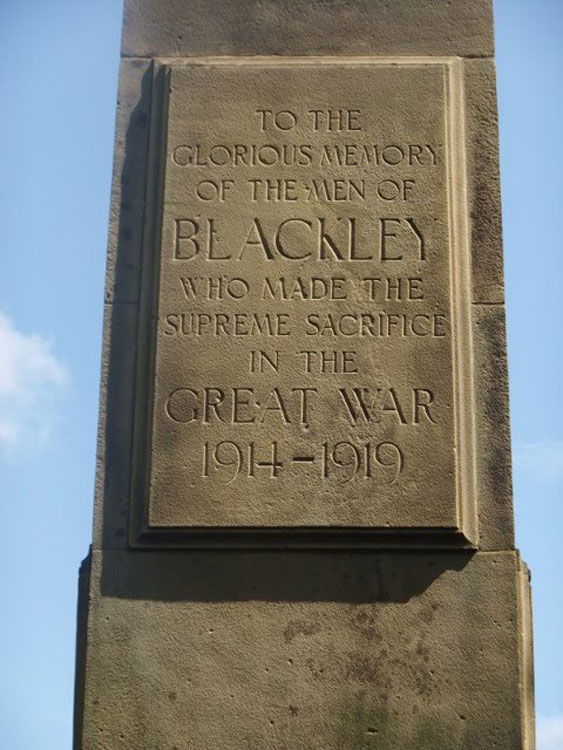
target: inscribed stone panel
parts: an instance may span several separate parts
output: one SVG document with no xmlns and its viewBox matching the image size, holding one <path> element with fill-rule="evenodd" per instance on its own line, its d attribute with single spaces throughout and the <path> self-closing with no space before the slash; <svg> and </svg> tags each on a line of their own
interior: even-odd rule
<svg viewBox="0 0 563 750">
<path fill-rule="evenodd" d="M 147 230 L 144 315 L 155 319 L 145 330 L 154 365 L 138 395 L 136 499 L 143 529 L 347 529 L 451 533 L 474 539 L 473 460 L 469 410 L 472 406 L 463 161 L 460 139 L 462 124 L 456 62 L 448 60 L 329 61 L 321 59 L 268 64 L 246 60 L 238 64 L 187 61 L 160 68 L 162 123 L 153 124 L 153 160 L 160 165 L 155 180 L 156 220 Z"/>
</svg>

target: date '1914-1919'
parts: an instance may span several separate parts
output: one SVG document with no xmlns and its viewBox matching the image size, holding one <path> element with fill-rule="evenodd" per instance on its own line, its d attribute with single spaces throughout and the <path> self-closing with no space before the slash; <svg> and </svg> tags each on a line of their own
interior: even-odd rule
<svg viewBox="0 0 563 750">
<path fill-rule="evenodd" d="M 203 446 L 203 470 L 202 477 L 206 479 L 216 475 L 228 485 L 239 478 L 256 478 L 260 476 L 276 480 L 283 471 L 296 467 L 312 466 L 322 479 L 336 479 L 339 484 L 346 484 L 355 479 L 375 479 L 386 485 L 391 485 L 396 482 L 404 466 L 404 453 L 396 443 L 389 441 L 375 443 L 370 441 L 356 443 L 344 440 L 332 442 L 324 441 L 320 447 L 320 451 L 314 450 L 285 456 L 281 454 L 277 441 L 273 441 L 266 447 L 260 446 L 254 441 L 241 443 L 230 440 L 225 440 L 215 443 L 206 441 Z"/>
</svg>

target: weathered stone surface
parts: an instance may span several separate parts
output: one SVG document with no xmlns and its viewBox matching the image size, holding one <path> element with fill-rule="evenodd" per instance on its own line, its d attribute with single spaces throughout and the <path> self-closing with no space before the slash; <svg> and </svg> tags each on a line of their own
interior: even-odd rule
<svg viewBox="0 0 563 750">
<path fill-rule="evenodd" d="M 127 0 L 125 14 L 109 245 L 93 550 L 81 570 L 74 747 L 78 750 L 342 750 L 356 748 L 427 750 L 534 750 L 530 590 L 527 570 L 514 550 L 494 69 L 492 55 L 491 1 L 273 0 Z M 384 329 L 358 336 L 346 329 L 319 331 L 319 320 L 330 315 L 356 326 L 358 313 Z M 285 315 L 289 333 L 247 334 L 248 320 L 240 316 Z M 320 162 L 325 146 L 334 157 Z"/>
<path fill-rule="evenodd" d="M 505 315 L 504 305 L 477 305 L 473 305 L 475 360 L 475 418 L 477 425 L 477 481 L 479 504 L 480 549 L 511 549 L 514 545 L 510 435 L 508 400 L 508 370 L 506 354 Z"/>
<path fill-rule="evenodd" d="M 526 668 L 524 660 L 530 634 L 514 614 L 529 605 L 522 597 L 522 573 L 516 553 L 439 554 L 405 554 L 192 553 L 115 553 L 94 554 L 84 718 L 89 730 L 82 744 L 84 750 L 103 748 L 213 750 L 276 749 L 408 748 L 412 750 L 523 748 Z"/>
<path fill-rule="evenodd" d="M 504 302 L 504 280 L 500 191 L 500 179 L 498 157 L 498 121 L 494 62 L 490 60 L 465 60 L 463 64 L 466 117 L 466 138 L 469 227 L 471 241 L 473 302 L 491 304 Z"/>
<path fill-rule="evenodd" d="M 413 0 L 404 3 L 387 0 L 238 0 L 191 0 L 185 3 L 174 0 L 126 0 L 123 39 L 123 54 L 130 56 L 266 55 L 312 55 L 316 54 L 349 55 L 377 54 L 486 56 L 493 54 L 492 7 L 490 0 Z"/>
<path fill-rule="evenodd" d="M 105 304 L 99 420 L 95 489 L 93 543 L 94 547 L 123 548 L 127 546 L 130 511 L 132 465 L 131 460 L 136 357 L 137 307 L 127 303 Z"/>
<path fill-rule="evenodd" d="M 151 63 L 143 60 L 121 60 L 116 123 L 116 128 L 106 276 L 106 302 L 138 302 L 140 283 L 142 237 L 145 207 L 150 106 L 150 97 L 152 88 Z"/>
</svg>

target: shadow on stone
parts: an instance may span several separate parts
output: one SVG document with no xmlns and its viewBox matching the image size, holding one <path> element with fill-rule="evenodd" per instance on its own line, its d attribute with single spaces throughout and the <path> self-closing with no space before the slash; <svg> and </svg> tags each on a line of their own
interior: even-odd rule
<svg viewBox="0 0 563 750">
<path fill-rule="evenodd" d="M 170 601 L 222 602 L 250 601 L 375 603 L 380 602 L 405 602 L 422 594 L 441 576 L 461 571 L 471 560 L 471 553 L 438 553 L 433 555 L 415 553 L 271 552 L 204 551 L 200 552 L 112 552 L 105 551 L 101 582 L 102 595 L 110 597 Z"/>
<path fill-rule="evenodd" d="M 140 291 L 143 232 L 143 219 L 146 201 L 148 140 L 152 83 L 152 67 L 144 61 L 127 61 L 127 65 L 134 68 L 122 74 L 124 80 L 120 94 L 123 118 L 127 122 L 121 169 L 119 176 L 120 188 L 119 222 L 116 230 L 115 247 L 109 254 L 108 271 L 111 281 L 108 285 L 105 326 L 110 338 L 104 342 L 104 362 L 103 383 L 106 392 L 102 408 L 102 433 L 105 437 L 102 486 L 98 490 L 103 511 L 101 541 L 103 548 L 122 548 L 126 545 L 131 487 L 131 451 L 137 346 L 138 306 Z"/>
</svg>

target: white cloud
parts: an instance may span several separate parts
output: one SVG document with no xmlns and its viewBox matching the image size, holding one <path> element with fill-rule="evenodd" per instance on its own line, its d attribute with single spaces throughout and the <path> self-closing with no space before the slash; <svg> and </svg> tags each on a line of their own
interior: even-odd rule
<svg viewBox="0 0 563 750">
<path fill-rule="evenodd" d="M 541 479 L 563 479 L 563 441 L 545 440 L 532 443 L 520 443 L 515 446 L 514 459 L 516 468 Z"/>
<path fill-rule="evenodd" d="M 563 715 L 548 717 L 538 716 L 536 721 L 537 743 L 537 750 L 563 750 Z"/>
<path fill-rule="evenodd" d="M 67 370 L 57 359 L 52 350 L 52 343 L 40 336 L 25 334 L 17 330 L 8 316 L 0 311 L 0 448 L 4 454 L 15 449 L 34 448 L 42 444 L 49 436 L 56 417 L 56 408 L 57 398 L 69 383 L 69 376 Z"/>
</svg>

